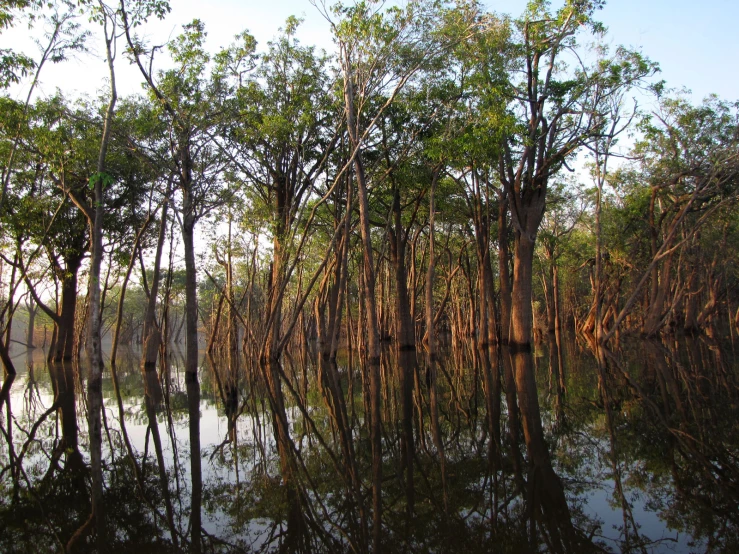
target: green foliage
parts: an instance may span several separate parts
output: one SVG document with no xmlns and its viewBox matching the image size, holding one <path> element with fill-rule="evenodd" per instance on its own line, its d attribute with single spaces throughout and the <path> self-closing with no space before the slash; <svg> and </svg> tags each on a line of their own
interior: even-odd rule
<svg viewBox="0 0 739 554">
<path fill-rule="evenodd" d="M 104 190 L 111 186 L 115 181 L 114 177 L 110 174 L 106 172 L 95 172 L 90 176 L 89 181 L 88 187 L 93 190 L 98 182 L 100 182 L 103 189 Z"/>
</svg>

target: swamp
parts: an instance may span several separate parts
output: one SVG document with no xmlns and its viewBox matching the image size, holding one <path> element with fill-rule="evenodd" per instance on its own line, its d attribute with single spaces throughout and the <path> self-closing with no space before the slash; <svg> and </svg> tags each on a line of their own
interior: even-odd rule
<svg viewBox="0 0 739 554">
<path fill-rule="evenodd" d="M 660 65 L 637 48 L 616 46 L 599 19 L 603 0 L 529 1 L 517 17 L 490 11 L 476 0 L 359 1 L 329 5 L 323 0 L 307 2 L 332 44 L 330 52 L 301 42 L 303 19 L 291 16 L 264 46 L 245 30 L 214 51 L 203 19 L 184 24 L 159 45 L 146 32 L 174 11 L 167 0 L 0 1 L 0 36 L 28 23 L 38 54 L 0 47 L 0 552 L 243 552 L 466 553 L 568 552 L 739 552 L 739 104 L 711 94 L 701 101 L 659 79 Z M 106 74 L 91 96 L 43 88 L 45 70 L 84 55 L 104 60 Z"/>
</svg>

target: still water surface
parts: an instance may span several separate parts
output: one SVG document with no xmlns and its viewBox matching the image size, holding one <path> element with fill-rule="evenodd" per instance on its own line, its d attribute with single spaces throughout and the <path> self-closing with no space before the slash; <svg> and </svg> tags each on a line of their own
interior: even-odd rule
<svg viewBox="0 0 739 554">
<path fill-rule="evenodd" d="M 572 342 L 559 354 L 556 345 L 544 345 L 532 355 L 490 351 L 450 352 L 431 367 L 421 355 L 384 353 L 382 364 L 382 432 L 380 544 L 386 552 L 524 552 L 528 551 L 639 552 L 739 552 L 739 386 L 731 344 L 720 346 L 709 339 L 686 338 L 667 342 L 634 342 L 622 351 L 604 353 L 599 364 L 591 353 Z M 180 352 L 174 347 L 165 366 L 146 373 L 139 368 L 140 352 L 132 348 L 119 355 L 114 377 L 109 364 L 104 379 L 103 461 L 105 512 L 110 552 L 171 552 L 192 551 L 215 552 L 364 552 L 372 549 L 375 514 L 370 433 L 366 418 L 368 377 L 355 360 L 342 357 L 336 365 L 316 358 L 306 347 L 270 369 L 243 359 L 237 365 L 203 356 L 198 382 L 186 381 Z M 17 378 L 6 381 L 0 420 L 0 552 L 61 552 L 90 515 L 90 465 L 86 410 L 86 369 L 73 365 L 47 366 L 42 350 L 16 352 Z M 516 393 L 514 374 L 530 366 L 536 379 L 536 404 Z M 95 552 L 94 536 L 83 535 L 73 543 L 77 552 Z M 281 383 L 277 392 L 267 385 L 270 375 Z"/>
</svg>

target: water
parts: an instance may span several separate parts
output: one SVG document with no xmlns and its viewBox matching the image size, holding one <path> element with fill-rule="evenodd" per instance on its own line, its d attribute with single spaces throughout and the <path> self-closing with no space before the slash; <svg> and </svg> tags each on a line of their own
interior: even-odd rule
<svg viewBox="0 0 739 554">
<path fill-rule="evenodd" d="M 591 353 L 574 343 L 567 344 L 560 364 L 555 344 L 541 346 L 534 355 L 468 351 L 447 353 L 431 371 L 422 355 L 382 355 L 382 458 L 373 457 L 367 406 L 368 371 L 342 357 L 336 366 L 320 361 L 306 347 L 270 369 L 242 359 L 236 373 L 225 361 L 203 357 L 197 384 L 185 379 L 181 352 L 172 347 L 168 364 L 155 373 L 139 370 L 140 352 L 130 349 L 119 354 L 116 389 L 109 366 L 104 378 L 103 463 L 106 542 L 102 550 L 114 552 L 174 552 L 194 550 L 199 538 L 202 552 L 360 552 L 372 549 L 375 518 L 372 493 L 379 489 L 382 500 L 379 541 L 387 552 L 520 552 L 524 551 L 729 552 L 739 551 L 739 387 L 730 345 L 722 348 L 709 339 L 686 338 L 663 343 L 637 342 L 603 357 L 600 367 Z M 72 548 L 80 552 L 96 551 L 94 528 L 82 528 L 90 514 L 90 464 L 85 369 L 74 365 L 47 367 L 42 350 L 15 352 L 18 371 L 0 415 L 0 552 L 61 552 L 81 528 Z M 509 383 L 528 372 L 536 381 L 536 403 L 520 395 L 525 381 L 520 380 L 515 404 Z M 381 462 L 382 481 L 372 481 L 373 462 Z"/>
</svg>

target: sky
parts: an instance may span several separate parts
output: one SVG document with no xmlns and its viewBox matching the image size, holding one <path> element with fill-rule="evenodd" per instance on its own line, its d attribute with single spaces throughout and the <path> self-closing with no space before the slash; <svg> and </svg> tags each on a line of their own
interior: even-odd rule
<svg viewBox="0 0 739 554">
<path fill-rule="evenodd" d="M 660 65 L 662 71 L 659 77 L 667 82 L 668 87 L 690 89 L 696 103 L 713 92 L 727 100 L 739 100 L 739 76 L 736 69 L 739 56 L 739 39 L 735 28 L 739 17 L 739 0 L 705 0 L 701 2 L 682 0 L 609 0 L 596 17 L 608 27 L 607 43 L 635 48 Z M 301 42 L 332 50 L 332 42 L 328 25 L 309 0 L 210 0 L 206 3 L 201 0 L 171 0 L 172 11 L 164 21 L 147 24 L 142 31 L 155 43 L 163 43 L 180 32 L 182 24 L 198 18 L 204 21 L 208 37 L 207 47 L 214 52 L 220 47 L 227 46 L 238 32 L 248 29 L 262 46 L 276 35 L 288 16 L 295 15 L 305 20 L 298 34 Z M 51 95 L 58 86 L 65 91 L 92 94 L 101 89 L 106 69 L 102 57 L 100 39 L 98 35 L 92 37 L 91 45 L 98 50 L 98 55 L 80 55 L 77 59 L 43 69 L 39 95 Z M 35 49 L 28 39 L 29 32 L 25 27 L 3 32 L 0 38 L 0 46 L 22 49 L 33 55 Z M 121 58 L 117 64 L 120 93 L 141 91 L 139 75 Z M 525 8 L 526 0 L 491 0 L 484 3 L 488 10 L 518 16 Z M 27 84 L 10 91 L 19 98 L 24 98 Z"/>
</svg>

